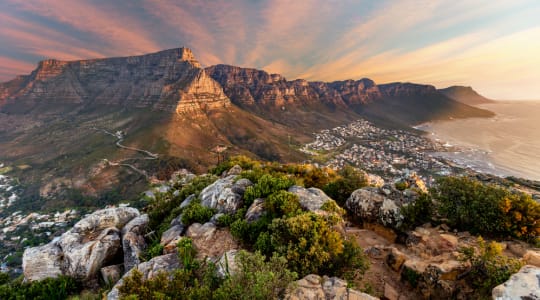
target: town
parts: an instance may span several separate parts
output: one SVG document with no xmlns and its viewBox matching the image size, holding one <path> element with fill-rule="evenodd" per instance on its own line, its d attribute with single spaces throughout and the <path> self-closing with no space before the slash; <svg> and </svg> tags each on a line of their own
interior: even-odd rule
<svg viewBox="0 0 540 300">
<path fill-rule="evenodd" d="M 464 171 L 453 163 L 435 155 L 436 153 L 456 150 L 440 142 L 431 140 L 418 133 L 380 128 L 365 120 L 361 119 L 344 126 L 340 126 L 327 130 L 323 130 L 315 134 L 315 141 L 305 145 L 299 150 L 312 156 L 314 161 L 320 161 L 319 157 L 324 157 L 322 164 L 327 167 L 338 169 L 346 165 L 350 165 L 380 176 L 387 180 L 391 180 L 415 172 L 429 185 L 433 182 L 433 177 L 439 175 L 448 175 Z"/>
</svg>

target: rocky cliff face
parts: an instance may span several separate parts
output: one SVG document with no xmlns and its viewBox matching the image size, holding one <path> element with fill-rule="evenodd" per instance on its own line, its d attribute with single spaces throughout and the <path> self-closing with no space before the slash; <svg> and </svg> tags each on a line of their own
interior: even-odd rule
<svg viewBox="0 0 540 300">
<path fill-rule="evenodd" d="M 129 107 L 148 107 L 153 109 L 186 113 L 227 106 L 231 103 L 220 86 L 201 69 L 191 50 L 186 48 L 177 48 L 140 56 L 73 61 L 67 62 L 52 59 L 41 61 L 36 69 L 29 76 L 21 77 L 0 86 L 0 105 L 9 112 L 10 108 L 24 106 L 28 111 L 38 105 L 65 104 L 74 104 L 86 106 L 97 105 L 115 105 Z"/>
</svg>

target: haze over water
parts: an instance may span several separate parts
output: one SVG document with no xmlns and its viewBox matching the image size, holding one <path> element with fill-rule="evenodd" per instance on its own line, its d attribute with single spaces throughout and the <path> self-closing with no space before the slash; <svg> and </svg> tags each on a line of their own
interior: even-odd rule
<svg viewBox="0 0 540 300">
<path fill-rule="evenodd" d="M 436 122 L 422 126 L 422 129 L 433 133 L 431 137 L 446 141 L 453 145 L 467 149 L 459 153 L 450 152 L 443 155 L 463 165 L 468 165 L 479 171 L 502 176 L 511 175 L 534 180 L 540 180 L 540 101 L 501 101 L 493 104 L 480 105 L 479 107 L 487 109 L 496 113 L 495 118 L 477 118 L 458 120 Z"/>
</svg>

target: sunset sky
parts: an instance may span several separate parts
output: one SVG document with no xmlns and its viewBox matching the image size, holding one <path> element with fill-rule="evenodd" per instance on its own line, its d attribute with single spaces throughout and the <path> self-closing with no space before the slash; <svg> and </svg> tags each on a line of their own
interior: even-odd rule
<svg viewBox="0 0 540 300">
<path fill-rule="evenodd" d="M 38 61 L 48 57 L 67 60 L 135 55 L 183 46 L 191 48 L 204 66 L 220 63 L 259 68 L 284 75 L 289 79 L 299 78 L 328 81 L 368 77 L 379 83 L 406 81 L 432 84 L 439 88 L 454 85 L 470 85 L 482 94 L 495 99 L 540 99 L 540 0 L 395 0 L 334 1 L 330 0 L 256 1 L 225 0 L 209 1 L 138 0 L 122 1 L 98 0 L 1 0 L 0 5 L 0 81 L 6 81 L 19 74 L 26 74 L 33 70 Z"/>
</svg>

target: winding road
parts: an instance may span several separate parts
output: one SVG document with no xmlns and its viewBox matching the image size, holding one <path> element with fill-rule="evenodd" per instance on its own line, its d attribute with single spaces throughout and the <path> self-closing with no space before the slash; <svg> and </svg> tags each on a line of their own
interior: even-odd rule
<svg viewBox="0 0 540 300">
<path fill-rule="evenodd" d="M 139 158 L 127 158 L 117 161 L 109 161 L 107 158 L 102 160 L 111 166 L 122 166 L 127 167 L 131 169 L 148 178 L 149 178 L 147 172 L 138 168 L 131 164 L 124 163 L 125 161 L 132 160 L 142 159 L 147 160 L 153 160 L 158 159 L 159 155 L 146 150 L 133 147 L 126 146 L 121 144 L 124 139 L 124 134 L 120 131 L 113 133 L 104 129 L 100 129 L 96 127 L 92 127 L 91 129 L 104 132 L 104 133 L 112 136 L 117 138 L 116 146 L 123 149 L 134 151 L 144 154 L 147 157 Z"/>
</svg>

